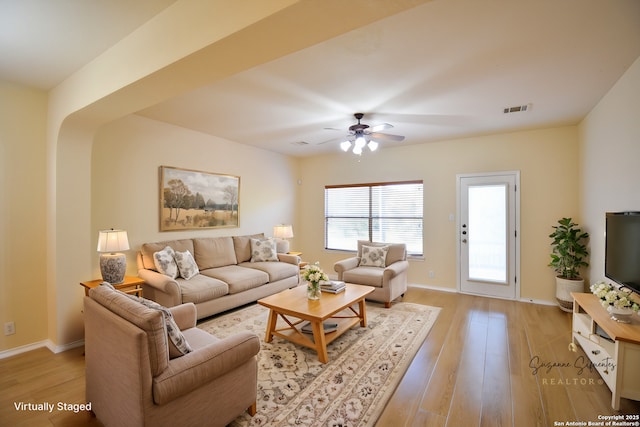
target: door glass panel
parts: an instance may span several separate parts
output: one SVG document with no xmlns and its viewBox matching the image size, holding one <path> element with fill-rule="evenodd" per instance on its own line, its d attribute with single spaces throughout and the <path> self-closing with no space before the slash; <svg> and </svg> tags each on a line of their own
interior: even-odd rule
<svg viewBox="0 0 640 427">
<path fill-rule="evenodd" d="M 507 210 L 507 187 L 503 185 L 482 185 L 480 186 L 469 186 L 468 191 L 468 264 L 469 279 L 476 280 L 506 283 L 507 277 L 507 220 L 506 216 Z"/>
</svg>

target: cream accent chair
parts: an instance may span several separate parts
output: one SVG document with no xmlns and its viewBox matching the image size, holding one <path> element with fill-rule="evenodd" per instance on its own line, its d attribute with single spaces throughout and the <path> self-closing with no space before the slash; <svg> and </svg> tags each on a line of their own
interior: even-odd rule
<svg viewBox="0 0 640 427">
<path fill-rule="evenodd" d="M 338 274 L 338 279 L 344 282 L 371 286 L 375 287 L 374 292 L 368 295 L 366 299 L 384 303 L 386 308 L 391 307 L 391 302 L 405 293 L 407 289 L 407 276 L 408 262 L 406 258 L 406 245 L 365 241 L 359 240 L 357 248 L 357 256 L 340 261 L 334 264 L 334 269 Z M 378 247 L 385 246 L 389 247 L 386 257 L 385 268 L 359 265 L 362 254 L 362 246 L 371 246 Z"/>
<path fill-rule="evenodd" d="M 176 322 L 193 351 L 171 359 L 165 321 L 162 312 L 148 308 L 117 291 L 101 286 L 91 290 L 84 300 L 86 379 L 86 400 L 92 404 L 92 411 L 104 426 L 225 426 L 246 410 L 253 416 L 256 410 L 257 382 L 257 354 L 260 348 L 259 338 L 251 332 L 243 332 L 224 339 L 219 339 L 197 328 L 195 306 L 191 303 L 170 308 Z"/>
</svg>

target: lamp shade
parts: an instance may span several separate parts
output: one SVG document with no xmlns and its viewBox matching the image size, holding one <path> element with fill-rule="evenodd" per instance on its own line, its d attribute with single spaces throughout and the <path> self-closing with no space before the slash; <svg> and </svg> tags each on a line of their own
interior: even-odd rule
<svg viewBox="0 0 640 427">
<path fill-rule="evenodd" d="M 99 252 L 105 252 L 114 253 L 120 251 L 129 250 L 129 245 L 127 232 L 123 230 L 117 230 L 111 229 L 109 230 L 103 230 L 99 231 L 97 250 Z"/>
<path fill-rule="evenodd" d="M 292 225 L 276 225 L 273 229 L 273 237 L 279 238 L 282 239 L 286 239 L 293 238 L 294 236 L 292 228 Z"/>
</svg>

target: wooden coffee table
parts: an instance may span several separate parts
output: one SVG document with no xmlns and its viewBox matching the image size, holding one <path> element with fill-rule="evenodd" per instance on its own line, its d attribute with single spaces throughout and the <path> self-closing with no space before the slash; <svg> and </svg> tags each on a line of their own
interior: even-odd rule
<svg viewBox="0 0 640 427">
<path fill-rule="evenodd" d="M 299 286 L 259 300 L 258 303 L 270 309 L 265 341 L 270 343 L 274 335 L 317 351 L 319 362 L 328 363 L 327 345 L 355 325 L 359 323 L 361 327 L 366 327 L 366 313 L 365 296 L 374 291 L 374 287 L 351 284 L 346 284 L 346 291 L 336 294 L 323 292 L 319 300 L 307 300 L 306 286 Z M 337 329 L 332 332 L 324 332 L 323 322 L 331 318 L 333 323 L 337 323 Z M 300 331 L 302 327 L 307 321 L 311 323 L 313 334 L 306 334 Z M 287 324 L 280 328 L 277 328 L 278 316 Z M 358 303 L 358 311 L 353 307 Z"/>
</svg>

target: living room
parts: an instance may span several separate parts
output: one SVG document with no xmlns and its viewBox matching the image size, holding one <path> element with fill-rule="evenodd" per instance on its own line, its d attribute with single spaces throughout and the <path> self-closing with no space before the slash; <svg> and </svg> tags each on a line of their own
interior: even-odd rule
<svg viewBox="0 0 640 427">
<path fill-rule="evenodd" d="M 0 85 L 3 177 L 1 183 L 4 210 L 1 215 L 1 323 L 15 321 L 16 334 L 0 336 L 0 354 L 6 358 L 44 345 L 57 353 L 83 343 L 82 289 L 77 282 L 98 277 L 97 230 L 114 227 L 128 230 L 132 250 L 127 252 L 128 274 L 136 275 L 135 249 L 143 243 L 182 236 L 193 237 L 203 232 L 162 233 L 158 226 L 158 167 L 164 165 L 241 176 L 241 213 L 240 228 L 205 231 L 208 236 L 269 232 L 274 224 L 293 223 L 292 249 L 302 251 L 304 261 L 318 261 L 327 270 L 346 254 L 324 251 L 323 189 L 325 185 L 423 179 L 425 185 L 424 258 L 410 261 L 409 283 L 456 293 L 456 229 L 449 215 L 456 212 L 456 174 L 518 170 L 521 174 L 521 300 L 550 304 L 554 299 L 554 274 L 548 265 L 551 226 L 562 216 L 574 217 L 590 233 L 591 264 L 586 281 L 595 282 L 604 276 L 604 212 L 640 209 L 639 181 L 640 133 L 636 103 L 640 95 L 640 60 L 631 61 L 594 107 L 577 123 L 465 137 L 393 147 L 384 145 L 377 154 L 359 158 L 349 153 L 325 153 L 307 157 L 288 156 L 155 120 L 134 113 L 160 100 L 187 91 L 209 79 L 188 68 L 196 63 L 174 61 L 187 55 L 164 48 L 165 57 L 134 61 L 138 51 L 116 52 L 83 69 L 50 92 L 4 81 Z M 120 53 L 132 61 L 123 71 Z M 249 67 L 238 63 L 219 73 L 233 73 L 232 67 Z M 628 40 L 638 54 L 638 38 Z M 637 16 L 638 8 L 622 1 Z M 274 58 L 286 51 L 271 52 Z"/>
</svg>

